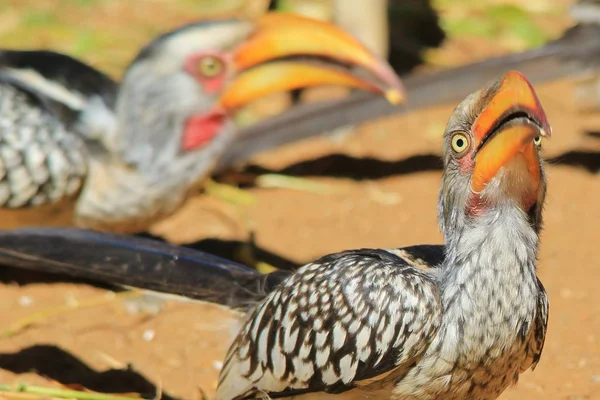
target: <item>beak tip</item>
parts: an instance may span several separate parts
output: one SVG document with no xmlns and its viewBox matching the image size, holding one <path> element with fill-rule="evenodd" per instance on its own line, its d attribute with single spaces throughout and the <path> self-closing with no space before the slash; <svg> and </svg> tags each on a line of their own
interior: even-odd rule
<svg viewBox="0 0 600 400">
<path fill-rule="evenodd" d="M 548 127 L 541 130 L 541 136 L 548 138 L 551 138 L 552 134 L 552 129 L 549 125 Z"/>
<path fill-rule="evenodd" d="M 515 70 L 511 70 L 505 74 L 503 80 L 506 86 L 512 87 L 515 92 L 524 93 L 528 93 L 528 105 L 530 109 L 540 122 L 540 136 L 547 138 L 552 137 L 552 129 L 547 120 L 547 117 L 531 83 L 523 73 Z"/>
<path fill-rule="evenodd" d="M 403 92 L 397 89 L 393 88 L 394 89 L 389 89 L 385 91 L 384 95 L 388 102 L 389 102 L 394 105 L 399 105 L 405 102 L 405 96 Z"/>
</svg>

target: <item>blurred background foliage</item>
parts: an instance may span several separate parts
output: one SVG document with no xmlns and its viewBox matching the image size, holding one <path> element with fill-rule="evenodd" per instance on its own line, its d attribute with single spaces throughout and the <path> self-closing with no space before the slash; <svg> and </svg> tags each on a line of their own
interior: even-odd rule
<svg viewBox="0 0 600 400">
<path fill-rule="evenodd" d="M 0 0 L 0 45 L 5 48 L 45 48 L 67 53 L 84 60 L 116 77 L 120 77 L 123 70 L 138 50 L 153 36 L 187 22 L 202 18 L 210 18 L 226 15 L 258 15 L 268 7 L 269 1 L 263 0 Z M 567 15 L 568 0 L 432 0 L 431 6 L 440 14 L 439 24 L 446 34 L 446 39 L 442 48 L 426 49 L 441 38 L 435 32 L 424 46 L 417 46 L 415 51 L 422 55 L 427 64 L 438 66 L 452 66 L 466 61 L 534 47 L 560 35 L 571 23 Z M 430 29 L 431 21 L 414 16 L 427 4 L 424 0 L 389 0 L 389 16 L 393 38 L 402 36 L 401 45 L 406 47 L 406 36 L 412 34 L 411 29 Z M 304 7 L 317 7 L 325 0 L 279 0 L 277 7 L 284 10 L 294 9 L 299 1 L 304 1 Z M 347 0 L 343 3 L 350 7 L 353 3 L 371 0 Z M 394 59 L 394 39 L 391 43 L 391 58 Z M 395 57 L 406 58 L 403 52 Z"/>
</svg>

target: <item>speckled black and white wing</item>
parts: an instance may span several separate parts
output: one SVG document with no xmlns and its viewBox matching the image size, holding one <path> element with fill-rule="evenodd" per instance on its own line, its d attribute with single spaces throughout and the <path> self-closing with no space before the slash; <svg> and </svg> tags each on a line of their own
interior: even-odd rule
<svg viewBox="0 0 600 400">
<path fill-rule="evenodd" d="M 35 94 L 24 89 L 0 75 L 0 207 L 13 208 L 30 207 L 58 201 L 76 194 L 82 185 L 87 172 L 86 148 L 82 138 L 67 131 L 65 127 Z"/>
<path fill-rule="evenodd" d="M 269 397 L 278 398 L 313 392 L 339 393 L 358 387 L 374 387 L 390 379 L 400 379 L 409 367 L 413 365 L 428 346 L 438 330 L 442 313 L 438 291 L 432 274 L 409 265 L 396 255 L 386 250 L 356 250 L 329 255 L 303 267 L 279 286 L 251 313 L 227 356 L 221 375 L 217 398 L 223 400 Z"/>
<path fill-rule="evenodd" d="M 101 156 L 106 154 L 106 139 L 116 131 L 116 119 L 113 111 L 119 85 L 105 74 L 86 64 L 67 55 L 45 50 L 36 51 L 0 50 L 0 207 L 15 208 L 28 207 L 51 203 L 75 195 L 82 185 L 87 173 L 88 163 L 88 151 Z"/>
</svg>

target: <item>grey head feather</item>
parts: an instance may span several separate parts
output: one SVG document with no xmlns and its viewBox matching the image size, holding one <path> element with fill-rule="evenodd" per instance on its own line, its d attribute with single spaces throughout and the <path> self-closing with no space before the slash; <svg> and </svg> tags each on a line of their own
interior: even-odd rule
<svg viewBox="0 0 600 400">
<path fill-rule="evenodd" d="M 467 224 L 464 212 L 470 192 L 466 188 L 470 187 L 470 175 L 461 173 L 457 162 L 453 157 L 450 144 L 452 134 L 459 131 L 467 133 L 471 132 L 471 127 L 484 106 L 484 98 L 488 95 L 484 89 L 467 96 L 455 109 L 448 122 L 444 133 L 443 146 L 443 157 L 444 169 L 438 203 L 438 218 L 441 230 L 447 243 Z"/>
<path fill-rule="evenodd" d="M 213 27 L 224 25 L 235 24 L 238 20 L 230 19 L 224 19 L 226 20 L 202 21 L 198 21 L 187 24 L 158 36 L 140 50 L 129 66 L 128 69 L 137 63 L 148 59 L 152 59 L 158 56 L 163 50 L 165 43 L 177 36 L 185 33 L 191 31 L 209 29 Z"/>
<path fill-rule="evenodd" d="M 252 30 L 252 24 L 239 20 L 216 21 L 190 24 L 161 36 L 142 49 L 126 72 L 118 97 L 116 111 L 119 130 L 115 133 L 110 145 L 123 161 L 135 168 L 149 181 L 164 179 L 165 175 L 175 171 L 187 171 L 185 175 L 192 179 L 214 163 L 214 156 L 221 153 L 234 132 L 233 123 L 228 123 L 215 140 L 203 148 L 183 153 L 181 147 L 185 122 L 190 116 L 208 113 L 219 95 L 205 93 L 194 77 L 184 70 L 185 61 L 191 56 L 202 51 L 228 51 L 243 40 Z"/>
</svg>

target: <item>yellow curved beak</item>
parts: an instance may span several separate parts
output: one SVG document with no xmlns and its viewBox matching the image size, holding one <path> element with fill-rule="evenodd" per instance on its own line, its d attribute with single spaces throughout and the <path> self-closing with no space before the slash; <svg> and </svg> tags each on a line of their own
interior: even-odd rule
<svg viewBox="0 0 600 400">
<path fill-rule="evenodd" d="M 234 53 L 234 62 L 238 73 L 221 97 L 221 105 L 228 110 L 238 108 L 251 101 L 272 93 L 319 85 L 336 85 L 360 89 L 382 94 L 393 104 L 401 104 L 405 98 L 405 91 L 400 80 L 388 63 L 375 55 L 356 39 L 333 24 L 291 14 L 277 13 L 268 13 L 257 21 L 255 30 L 251 35 Z M 326 63 L 312 64 L 299 61 L 281 60 L 290 57 L 311 57 L 359 68 L 357 73 L 340 68 L 333 68 Z"/>
<path fill-rule="evenodd" d="M 530 82 L 520 72 L 512 71 L 507 73 L 499 83 L 495 92 L 473 126 L 474 140 L 476 148 L 475 163 L 471 185 L 472 190 L 476 193 L 481 192 L 498 171 L 518 154 L 522 154 L 527 166 L 531 181 L 535 186 L 539 185 L 540 177 L 540 165 L 538 153 L 534 143 L 534 138 L 538 136 L 551 137 L 551 129 L 544 111 Z"/>
</svg>

